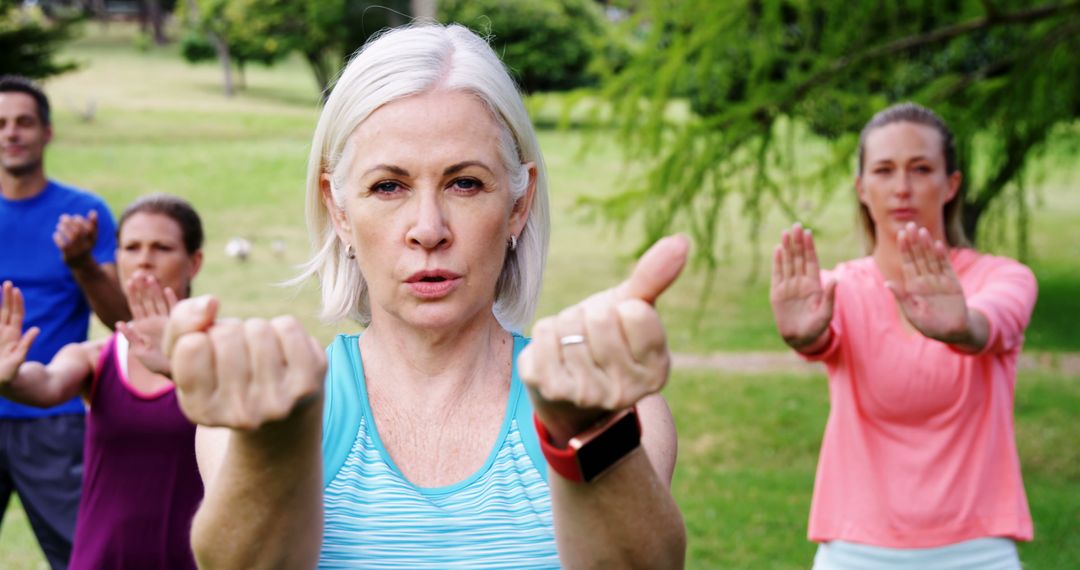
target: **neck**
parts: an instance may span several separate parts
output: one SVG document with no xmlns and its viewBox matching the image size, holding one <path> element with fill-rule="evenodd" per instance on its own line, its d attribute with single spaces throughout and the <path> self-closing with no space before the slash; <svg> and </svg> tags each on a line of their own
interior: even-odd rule
<svg viewBox="0 0 1080 570">
<path fill-rule="evenodd" d="M 898 245 L 894 239 L 883 239 L 879 235 L 872 254 L 875 264 L 886 281 L 897 281 L 901 279 L 901 259 Z"/>
<path fill-rule="evenodd" d="M 4 198 L 11 200 L 19 200 L 31 198 L 43 191 L 47 184 L 47 180 L 41 167 L 30 173 L 19 175 L 15 175 L 5 170 L 0 169 L 0 191 Z"/>
<path fill-rule="evenodd" d="M 442 393 L 463 394 L 472 387 L 490 380 L 503 380 L 503 372 L 506 368 L 503 355 L 509 357 L 512 353 L 511 336 L 499 324 L 492 313 L 488 312 L 462 326 L 447 330 L 418 329 L 387 323 L 388 319 L 374 319 L 360 340 L 364 359 L 365 375 L 377 382 L 390 381 L 395 389 L 410 390 L 430 397 Z M 430 400 L 446 400 L 437 397 Z"/>
</svg>

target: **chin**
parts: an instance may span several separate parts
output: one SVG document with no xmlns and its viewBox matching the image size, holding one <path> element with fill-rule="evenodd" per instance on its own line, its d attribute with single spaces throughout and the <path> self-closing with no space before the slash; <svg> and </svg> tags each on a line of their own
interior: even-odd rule
<svg viewBox="0 0 1080 570">
<path fill-rule="evenodd" d="M 405 311 L 398 313 L 398 318 L 409 326 L 418 329 L 433 331 L 455 330 L 463 328 L 481 316 L 483 312 L 470 307 L 464 307 L 455 303 L 428 303 L 417 306 L 410 307 Z M 490 306 L 487 313 L 491 313 Z"/>
</svg>

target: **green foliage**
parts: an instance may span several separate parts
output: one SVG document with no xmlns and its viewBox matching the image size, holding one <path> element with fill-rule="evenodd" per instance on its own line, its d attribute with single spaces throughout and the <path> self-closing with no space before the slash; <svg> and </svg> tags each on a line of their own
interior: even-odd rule
<svg viewBox="0 0 1080 570">
<path fill-rule="evenodd" d="M 1005 222 L 1025 226 L 1031 197 L 1022 184 L 1029 162 L 1043 150 L 1050 133 L 1076 138 L 1075 131 L 1054 129 L 1080 116 L 1080 68 L 1075 55 L 1080 48 L 1080 1 L 1032 5 L 1027 0 L 863 3 L 784 0 L 733 0 L 722 10 L 711 0 L 648 0 L 627 24 L 625 32 L 637 40 L 628 65 L 603 77 L 603 94 L 610 99 L 616 124 L 630 160 L 645 162 L 650 170 L 645 183 L 596 206 L 621 223 L 641 213 L 648 243 L 675 227 L 688 227 L 698 244 L 699 259 L 714 267 L 719 214 L 733 195 L 755 227 L 768 207 L 778 208 L 790 218 L 808 222 L 806 203 L 817 209 L 835 188 L 849 186 L 857 133 L 874 112 L 893 102 L 912 100 L 936 109 L 956 132 L 965 179 L 965 225 L 970 236 L 979 237 L 978 221 L 1002 197 L 1012 195 Z M 672 111 L 682 99 L 689 103 L 689 112 L 679 115 Z M 1024 239 L 1015 242 L 1023 255 Z M 808 145 L 819 151 L 806 155 Z"/>
<path fill-rule="evenodd" d="M 187 8 L 183 11 L 194 16 L 194 28 L 204 36 L 185 34 L 181 51 L 190 62 L 212 59 L 216 53 L 212 39 L 215 34 L 227 45 L 230 56 L 241 68 L 247 61 L 271 65 L 293 51 L 299 53 L 307 63 L 321 92 L 327 93 L 333 78 L 345 60 L 345 56 L 360 46 L 373 34 L 386 27 L 407 23 L 408 0 L 187 0 L 195 9 Z"/>
<path fill-rule="evenodd" d="M 72 20 L 60 20 L 50 21 L 39 11 L 21 8 L 18 0 L 0 0 L 0 74 L 15 74 L 39 79 L 61 74 L 77 67 L 72 61 L 58 61 L 56 57 L 58 51 L 65 42 L 71 38 L 74 32 Z"/>
<path fill-rule="evenodd" d="M 564 90 L 589 84 L 595 79 L 588 71 L 596 49 L 601 49 L 608 34 L 607 27 L 596 3 L 591 0 L 519 0 L 512 2 L 497 0 L 442 0 L 438 7 L 440 21 L 461 23 L 483 36 L 488 36 L 494 49 L 510 69 L 526 92 Z"/>
<path fill-rule="evenodd" d="M 193 63 L 215 59 L 217 55 L 211 37 L 216 36 L 227 45 L 229 58 L 240 68 L 250 62 L 272 65 L 289 53 L 288 46 L 276 37 L 274 32 L 285 23 L 285 15 L 267 8 L 261 0 L 190 0 L 181 15 L 186 17 L 194 26 L 185 31 L 181 41 L 181 53 L 186 60 Z"/>
</svg>

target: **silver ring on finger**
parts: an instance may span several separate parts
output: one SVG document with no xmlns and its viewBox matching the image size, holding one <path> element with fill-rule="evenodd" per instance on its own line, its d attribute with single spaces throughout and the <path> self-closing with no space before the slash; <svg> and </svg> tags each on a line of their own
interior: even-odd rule
<svg viewBox="0 0 1080 570">
<path fill-rule="evenodd" d="M 584 335 L 578 334 L 573 334 L 560 337 L 559 342 L 562 347 L 578 344 L 582 344 L 585 343 L 586 339 Z"/>
</svg>

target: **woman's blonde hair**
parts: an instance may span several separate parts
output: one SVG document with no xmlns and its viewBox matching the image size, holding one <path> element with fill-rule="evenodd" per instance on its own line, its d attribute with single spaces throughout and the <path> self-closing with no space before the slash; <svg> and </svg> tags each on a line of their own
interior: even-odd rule
<svg viewBox="0 0 1080 570">
<path fill-rule="evenodd" d="M 367 285 L 354 260 L 348 258 L 345 245 L 339 240 L 321 197 L 320 186 L 322 174 L 329 174 L 333 199 L 340 208 L 344 203 L 344 184 L 352 154 L 350 136 L 374 111 L 391 102 L 437 89 L 467 92 L 486 104 L 502 130 L 499 153 L 510 176 L 510 189 L 514 201 L 525 195 L 529 184 L 528 162 L 536 164 L 536 186 L 529 217 L 513 251 L 508 250 L 496 288 L 494 312 L 500 323 L 509 330 L 521 331 L 531 322 L 538 300 L 548 244 L 549 218 L 546 171 L 537 138 L 515 83 L 486 41 L 461 25 L 424 24 L 393 29 L 378 35 L 361 48 L 344 68 L 323 109 L 314 134 L 306 181 L 306 221 L 314 253 L 294 282 L 317 274 L 322 290 L 321 319 L 333 322 L 349 317 L 364 325 L 370 324 L 371 311 Z"/>
</svg>

